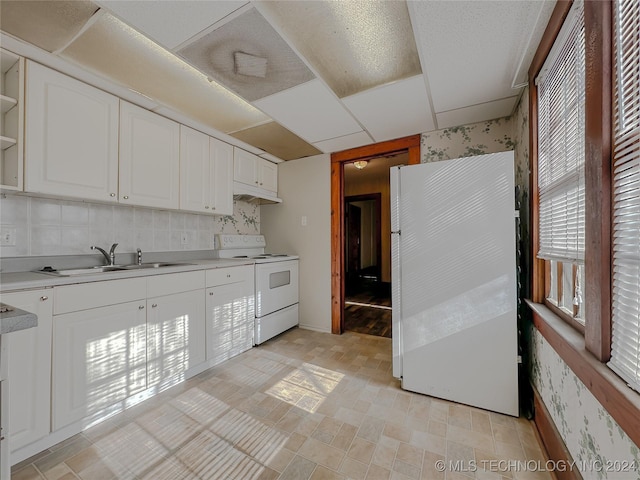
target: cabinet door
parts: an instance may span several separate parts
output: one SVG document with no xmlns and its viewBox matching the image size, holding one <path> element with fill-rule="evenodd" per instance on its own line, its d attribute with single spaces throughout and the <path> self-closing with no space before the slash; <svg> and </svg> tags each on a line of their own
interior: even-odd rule
<svg viewBox="0 0 640 480">
<path fill-rule="evenodd" d="M 207 289 L 206 302 L 207 313 L 206 322 L 207 358 L 213 366 L 253 347 L 254 315 L 254 295 L 252 282 L 244 281 L 240 282 L 212 287 Z"/>
<path fill-rule="evenodd" d="M 209 136 L 185 126 L 181 125 L 180 130 L 180 209 L 199 212 L 211 212 L 210 194 L 210 182 L 211 178 L 210 167 L 210 151 Z"/>
<path fill-rule="evenodd" d="M 155 298 L 147 299 L 147 383 L 149 387 L 157 384 L 183 373 L 188 369 L 205 361 L 205 331 L 204 290 L 197 290 Z"/>
<path fill-rule="evenodd" d="M 45 436 L 50 432 L 51 370 L 52 306 L 50 295 L 51 290 L 39 290 L 25 292 L 2 294 L 2 302 L 38 315 L 38 326 L 4 335 L 1 340 L 7 343 L 8 357 L 9 417 L 8 427 L 10 442 L 10 449 L 14 451 Z"/>
<path fill-rule="evenodd" d="M 175 209 L 179 209 L 179 152 L 180 133 L 179 124 L 154 113 L 121 100 L 120 117 L 120 128 L 119 199 L 121 203 L 143 206 Z"/>
<path fill-rule="evenodd" d="M 89 416 L 144 390 L 146 385 L 146 313 L 144 301 L 137 301 L 54 316 L 53 324 L 53 370 L 52 383 L 53 431 L 57 430 L 76 421 Z"/>
<path fill-rule="evenodd" d="M 119 100 L 114 96 L 33 62 L 27 62 L 25 142 L 25 191 L 104 201 L 117 201 L 118 183 L 118 122 Z"/>
<path fill-rule="evenodd" d="M 258 181 L 257 161 L 260 158 L 255 155 L 240 149 L 234 147 L 234 180 L 243 183 L 257 187 Z"/>
<path fill-rule="evenodd" d="M 271 162 L 266 160 L 260 159 L 259 164 L 259 182 L 258 187 L 277 193 L 277 164 Z"/>
<path fill-rule="evenodd" d="M 233 209 L 233 146 L 216 139 L 210 137 L 210 142 L 211 202 L 213 213 L 223 215 L 233 215 Z"/>
</svg>

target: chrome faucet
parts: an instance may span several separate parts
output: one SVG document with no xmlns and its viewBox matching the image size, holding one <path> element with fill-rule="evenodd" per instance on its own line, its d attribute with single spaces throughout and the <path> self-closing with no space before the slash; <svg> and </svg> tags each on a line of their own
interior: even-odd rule
<svg viewBox="0 0 640 480">
<path fill-rule="evenodd" d="M 97 246 L 90 246 L 91 250 L 98 250 L 104 256 L 106 260 L 108 265 L 115 265 L 115 250 L 118 245 L 118 243 L 114 243 L 111 247 L 109 253 L 108 253 L 103 249 Z"/>
<path fill-rule="evenodd" d="M 137 248 L 137 261 L 138 265 L 142 265 L 142 250 L 139 248 Z"/>
</svg>

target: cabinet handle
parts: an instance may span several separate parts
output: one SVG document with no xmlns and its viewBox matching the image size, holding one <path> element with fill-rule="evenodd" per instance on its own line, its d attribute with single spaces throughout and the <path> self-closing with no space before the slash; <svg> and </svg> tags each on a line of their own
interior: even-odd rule
<svg viewBox="0 0 640 480">
<path fill-rule="evenodd" d="M 232 276 L 229 274 L 227 274 L 227 278 L 230 278 Z"/>
<path fill-rule="evenodd" d="M 117 195 L 114 193 L 110 193 L 110 197 L 114 197 Z"/>
<path fill-rule="evenodd" d="M 40 301 L 44 301 L 48 300 L 48 296 L 41 296 L 40 299 Z"/>
<path fill-rule="evenodd" d="M 212 296 L 215 294 L 213 292 L 209 292 L 209 295 Z"/>
<path fill-rule="evenodd" d="M 124 197 L 123 195 L 123 199 L 127 200 L 129 197 L 125 195 Z"/>
<path fill-rule="evenodd" d="M 209 206 L 205 206 L 205 209 L 209 209 Z"/>
<path fill-rule="evenodd" d="M 212 207 L 212 210 L 216 210 L 216 207 Z"/>
<path fill-rule="evenodd" d="M 141 310 L 145 308 L 143 305 L 141 305 L 137 308 L 139 308 L 139 310 Z"/>
<path fill-rule="evenodd" d="M 154 303 L 153 305 L 152 303 L 152 308 L 158 307 L 156 306 L 158 305 Z"/>
</svg>

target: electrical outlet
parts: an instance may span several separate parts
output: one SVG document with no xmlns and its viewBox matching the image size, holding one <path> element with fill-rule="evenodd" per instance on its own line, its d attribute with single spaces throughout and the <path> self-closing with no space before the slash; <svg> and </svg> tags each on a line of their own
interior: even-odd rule
<svg viewBox="0 0 640 480">
<path fill-rule="evenodd" d="M 16 246 L 16 240 L 17 232 L 15 227 L 2 227 L 0 230 L 0 245 L 5 246 Z"/>
<path fill-rule="evenodd" d="M 181 244 L 184 245 L 188 245 L 189 242 L 188 235 L 186 232 L 183 232 L 181 235 Z"/>
<path fill-rule="evenodd" d="M 308 223 L 307 216 L 302 216 L 301 219 L 301 225 L 303 226 L 307 226 Z"/>
</svg>

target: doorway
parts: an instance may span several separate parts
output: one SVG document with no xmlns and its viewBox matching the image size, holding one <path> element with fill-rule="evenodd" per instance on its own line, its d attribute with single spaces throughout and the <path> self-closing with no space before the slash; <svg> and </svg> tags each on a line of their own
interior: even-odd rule
<svg viewBox="0 0 640 480">
<path fill-rule="evenodd" d="M 366 160 L 371 166 L 384 157 L 391 157 L 404 154 L 403 164 L 416 164 L 420 162 L 420 134 L 412 136 L 334 153 L 331 157 L 331 223 L 332 281 L 332 333 L 339 334 L 345 330 L 344 318 L 345 314 L 345 300 L 348 256 L 347 251 L 348 226 L 346 222 L 346 213 L 349 208 L 345 201 L 345 170 L 358 160 Z M 380 277 L 389 276 L 390 264 L 390 247 L 385 247 L 390 239 L 389 233 L 382 226 L 380 254 L 383 260 L 377 262 Z M 367 166 L 359 172 L 372 172 L 375 170 Z M 362 275 L 365 267 L 353 267 L 358 270 L 358 275 Z M 381 205 L 388 203 L 388 198 L 381 198 Z M 384 257 L 389 249 L 388 262 Z M 389 183 L 387 178 L 382 183 L 386 182 L 387 191 Z M 388 223 L 383 218 L 380 224 Z M 388 175 L 389 166 L 385 167 Z M 390 286 L 390 277 L 387 281 Z M 347 193 L 346 196 L 354 196 Z"/>
<path fill-rule="evenodd" d="M 345 215 L 345 268 L 344 277 L 345 287 L 344 330 L 385 337 L 391 337 L 391 312 L 390 283 L 382 282 L 381 271 L 382 260 L 381 237 L 381 227 L 382 193 L 367 194 L 346 196 L 344 209 Z"/>
</svg>

